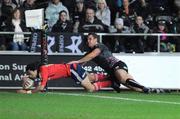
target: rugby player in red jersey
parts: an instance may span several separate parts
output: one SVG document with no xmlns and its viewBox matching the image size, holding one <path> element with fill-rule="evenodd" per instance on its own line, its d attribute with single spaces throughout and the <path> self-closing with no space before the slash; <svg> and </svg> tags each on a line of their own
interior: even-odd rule
<svg viewBox="0 0 180 119">
<path fill-rule="evenodd" d="M 96 91 L 104 87 L 108 87 L 112 85 L 111 81 L 108 80 L 96 82 L 93 81 L 101 80 L 107 78 L 106 76 L 99 74 L 100 75 L 94 74 L 90 74 L 85 71 L 79 64 L 55 64 L 43 65 L 41 66 L 39 62 L 35 62 L 27 65 L 26 70 L 27 75 L 26 77 L 31 79 L 33 80 L 37 78 L 40 78 L 41 80 L 40 84 L 37 86 L 32 90 L 27 90 L 23 89 L 21 90 L 17 90 L 17 93 L 27 93 L 29 94 L 38 92 L 43 91 L 46 85 L 48 80 L 54 80 L 62 78 L 66 78 L 70 77 L 73 79 L 74 79 L 77 84 L 81 84 L 87 91 L 92 92 Z M 95 83 L 92 83 L 93 82 Z"/>
</svg>

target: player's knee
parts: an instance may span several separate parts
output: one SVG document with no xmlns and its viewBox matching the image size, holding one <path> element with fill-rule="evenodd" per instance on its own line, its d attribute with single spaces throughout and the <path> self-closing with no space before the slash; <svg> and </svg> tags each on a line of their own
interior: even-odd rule
<svg viewBox="0 0 180 119">
<path fill-rule="evenodd" d="M 125 84 L 126 82 L 126 78 L 122 78 L 121 81 L 121 83 Z"/>
<path fill-rule="evenodd" d="M 96 91 L 96 87 L 93 85 L 92 84 L 90 81 L 88 75 L 81 83 L 82 86 L 89 92 L 95 92 Z"/>
<path fill-rule="evenodd" d="M 97 80 L 98 76 L 97 78 L 96 74 L 92 73 L 90 74 L 88 74 L 89 80 L 93 82 L 93 81 L 97 81 L 98 79 Z"/>
</svg>

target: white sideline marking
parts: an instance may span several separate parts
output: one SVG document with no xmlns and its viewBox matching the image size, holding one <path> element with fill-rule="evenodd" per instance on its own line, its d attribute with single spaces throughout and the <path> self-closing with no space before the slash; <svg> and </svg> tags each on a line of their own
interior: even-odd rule
<svg viewBox="0 0 180 119">
<path fill-rule="evenodd" d="M 180 103 L 178 102 L 173 102 L 165 101 L 151 100 L 147 100 L 139 99 L 129 98 L 115 97 L 106 96 L 94 95 L 83 94 L 71 93 L 54 93 L 50 92 L 47 94 L 55 94 L 62 95 L 75 96 L 88 97 L 99 98 L 104 99 L 108 99 L 123 100 L 128 101 L 143 102 L 154 103 L 165 104 L 180 105 Z"/>
</svg>

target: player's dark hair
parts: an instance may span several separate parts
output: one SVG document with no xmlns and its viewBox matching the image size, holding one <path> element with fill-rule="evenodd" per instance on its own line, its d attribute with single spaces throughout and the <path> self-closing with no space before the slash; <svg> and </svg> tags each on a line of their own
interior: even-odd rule
<svg viewBox="0 0 180 119">
<path fill-rule="evenodd" d="M 27 65 L 26 70 L 26 71 L 30 70 L 34 71 L 35 70 L 39 70 L 39 68 L 41 65 L 40 61 L 36 61 L 36 62 L 31 63 Z"/>
<path fill-rule="evenodd" d="M 92 35 L 94 38 L 98 39 L 99 38 L 97 34 L 93 32 L 92 32 L 88 34 L 88 36 Z"/>
</svg>

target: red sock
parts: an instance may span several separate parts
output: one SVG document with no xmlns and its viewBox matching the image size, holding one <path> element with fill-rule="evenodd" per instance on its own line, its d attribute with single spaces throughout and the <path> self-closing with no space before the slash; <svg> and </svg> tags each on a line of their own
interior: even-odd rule
<svg viewBox="0 0 180 119">
<path fill-rule="evenodd" d="M 100 73 L 102 74 L 95 74 L 96 78 L 96 81 L 101 81 L 107 79 L 107 75 Z"/>
<path fill-rule="evenodd" d="M 95 85 L 95 90 L 97 91 L 101 89 L 102 88 L 106 87 L 110 87 L 112 85 L 111 81 L 104 81 L 100 82 L 93 83 L 94 87 Z"/>
</svg>

